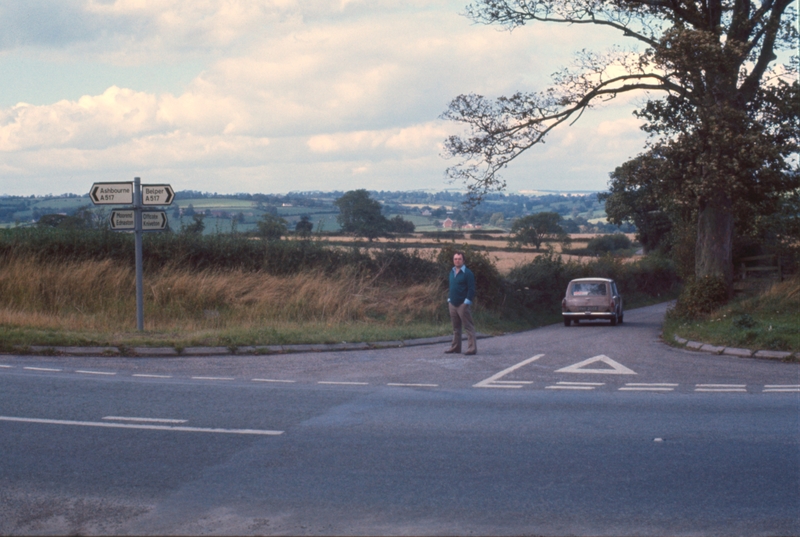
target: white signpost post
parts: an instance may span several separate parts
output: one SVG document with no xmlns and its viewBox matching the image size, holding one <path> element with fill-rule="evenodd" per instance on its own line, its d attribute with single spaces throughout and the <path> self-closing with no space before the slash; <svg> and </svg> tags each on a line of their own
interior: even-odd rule
<svg viewBox="0 0 800 537">
<path fill-rule="evenodd" d="M 112 210 L 110 218 L 111 229 L 119 231 L 133 231 L 135 236 L 136 291 L 137 311 L 137 329 L 142 332 L 144 328 L 143 305 L 143 272 L 142 249 L 142 233 L 146 231 L 164 231 L 168 222 L 166 212 L 161 210 L 147 210 L 142 207 L 171 205 L 174 199 L 174 192 L 171 186 L 167 184 L 142 185 L 139 177 L 135 177 L 133 182 L 107 183 L 94 183 L 90 191 L 90 196 L 94 205 L 133 205 L 132 207 Z"/>
</svg>

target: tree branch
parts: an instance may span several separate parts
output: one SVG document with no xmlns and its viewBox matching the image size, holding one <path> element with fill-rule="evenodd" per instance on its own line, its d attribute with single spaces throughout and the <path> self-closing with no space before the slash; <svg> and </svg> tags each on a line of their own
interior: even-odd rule
<svg viewBox="0 0 800 537">
<path fill-rule="evenodd" d="M 447 175 L 453 181 L 460 180 L 467 183 L 471 199 L 479 200 L 486 192 L 503 189 L 505 184 L 497 173 L 535 144 L 542 143 L 547 134 L 555 128 L 592 105 L 597 99 L 612 98 L 620 94 L 640 90 L 675 92 L 685 98 L 693 98 L 685 89 L 662 75 L 648 73 L 619 76 L 602 82 L 583 94 L 581 98 L 568 103 L 551 93 L 528 95 L 517 94 L 509 98 L 501 98 L 492 104 L 480 95 L 463 95 L 456 98 L 441 117 L 470 125 L 472 134 L 466 137 L 452 136 L 445 141 L 445 158 L 464 157 L 464 161 L 447 169 Z"/>
<path fill-rule="evenodd" d="M 770 14 L 770 17 L 764 27 L 764 35 L 758 59 L 753 69 L 740 87 L 740 96 L 746 101 L 751 100 L 759 88 L 761 79 L 769 65 L 776 57 L 774 50 L 777 37 L 780 27 L 781 19 L 784 12 L 792 2 L 794 0 L 779 0 L 774 6 Z"/>
</svg>

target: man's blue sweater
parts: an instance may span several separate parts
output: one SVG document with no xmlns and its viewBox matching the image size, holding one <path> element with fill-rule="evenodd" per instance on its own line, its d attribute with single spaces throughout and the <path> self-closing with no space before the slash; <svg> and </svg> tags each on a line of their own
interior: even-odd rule
<svg viewBox="0 0 800 537">
<path fill-rule="evenodd" d="M 454 267 L 450 272 L 449 281 L 449 295 L 448 302 L 457 307 L 461 305 L 467 299 L 473 303 L 475 299 L 475 278 L 473 273 L 466 266 L 462 266 L 457 275 Z"/>
</svg>

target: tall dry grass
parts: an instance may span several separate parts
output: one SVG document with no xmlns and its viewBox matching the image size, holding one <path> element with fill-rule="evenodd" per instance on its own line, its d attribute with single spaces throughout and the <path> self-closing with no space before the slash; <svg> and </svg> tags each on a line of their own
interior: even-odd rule
<svg viewBox="0 0 800 537">
<path fill-rule="evenodd" d="M 413 285 L 390 285 L 348 268 L 327 276 L 321 272 L 306 272 L 289 276 L 273 276 L 257 272 L 209 270 L 196 272 L 183 269 L 166 268 L 156 272 L 145 272 L 144 279 L 145 323 L 148 330 L 171 331 L 258 327 L 267 322 L 303 322 L 332 324 L 376 320 L 393 323 L 438 319 L 442 314 L 443 290 L 439 281 Z M 0 261 L 0 325 L 50 329 L 86 330 L 110 332 L 130 330 L 131 323 L 135 321 L 135 275 L 133 269 L 113 261 L 43 262 L 30 257 L 14 257 Z"/>
</svg>

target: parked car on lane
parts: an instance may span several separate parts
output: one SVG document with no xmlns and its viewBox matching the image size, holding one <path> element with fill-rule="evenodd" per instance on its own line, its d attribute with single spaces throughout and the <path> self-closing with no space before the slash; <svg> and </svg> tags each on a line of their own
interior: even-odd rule
<svg viewBox="0 0 800 537">
<path fill-rule="evenodd" d="M 573 322 L 577 323 L 583 320 L 593 320 L 602 319 L 609 320 L 612 326 L 622 323 L 624 314 L 622 297 L 619 292 L 616 284 L 613 280 L 605 278 L 582 278 L 573 280 L 568 285 L 565 297 L 562 301 L 562 314 L 565 326 L 569 326 Z"/>
</svg>

